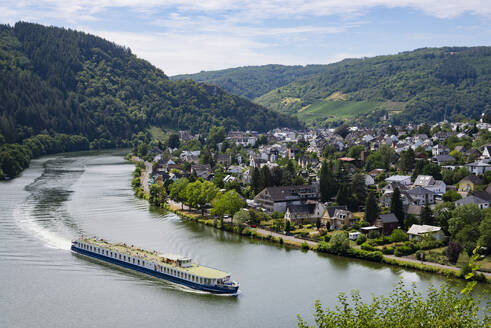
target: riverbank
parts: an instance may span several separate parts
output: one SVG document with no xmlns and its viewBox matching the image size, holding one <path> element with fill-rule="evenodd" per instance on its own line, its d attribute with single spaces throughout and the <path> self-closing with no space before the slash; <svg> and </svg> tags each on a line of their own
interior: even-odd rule
<svg viewBox="0 0 491 328">
<path fill-rule="evenodd" d="M 458 267 L 447 266 L 434 263 L 419 261 L 402 257 L 397 257 L 390 255 L 385 255 L 378 251 L 367 251 L 352 247 L 342 253 L 331 250 L 328 243 L 309 240 L 260 228 L 247 226 L 238 226 L 228 222 L 214 218 L 204 216 L 199 213 L 183 209 L 180 204 L 175 203 L 171 201 L 167 201 L 163 206 L 164 209 L 174 213 L 184 219 L 190 220 L 222 230 L 238 234 L 243 236 L 271 242 L 286 246 L 344 257 L 362 259 L 374 262 L 382 263 L 407 269 L 412 269 L 431 273 L 435 273 L 449 277 L 463 279 L 465 276 Z M 141 185 L 137 186 L 133 185 L 136 194 L 148 200 L 148 185 L 145 191 L 144 184 L 148 182 L 149 171 L 151 168 L 146 162 L 143 166 L 140 164 L 141 170 L 139 177 Z M 491 283 L 491 273 L 479 272 L 479 281 Z M 132 163 L 138 163 L 138 158 L 131 158 Z"/>
<path fill-rule="evenodd" d="M 312 241 L 290 236 L 259 228 L 254 228 L 246 227 L 242 232 L 238 232 L 233 225 L 225 223 L 222 228 L 219 220 L 205 217 L 193 212 L 180 209 L 177 205 L 168 203 L 163 207 L 167 210 L 176 214 L 183 218 L 207 225 L 230 232 L 238 233 L 243 236 L 250 237 L 292 247 L 324 253 L 328 253 L 335 256 L 352 257 L 361 258 L 348 254 L 335 254 L 323 251 L 319 246 L 319 242 Z M 425 262 L 399 257 L 388 255 L 383 255 L 380 257 L 366 257 L 362 259 L 400 267 L 407 269 L 412 269 L 432 273 L 440 274 L 449 277 L 463 279 L 460 268 Z M 491 283 L 491 274 L 483 272 L 478 272 L 484 276 L 483 282 Z M 366 252 L 369 253 L 379 253 L 377 252 Z M 351 249 L 356 251 L 356 248 Z"/>
</svg>

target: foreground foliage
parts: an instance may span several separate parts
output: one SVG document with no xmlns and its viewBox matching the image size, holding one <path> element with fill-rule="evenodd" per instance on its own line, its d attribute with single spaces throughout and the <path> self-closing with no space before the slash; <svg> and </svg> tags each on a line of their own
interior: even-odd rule
<svg viewBox="0 0 491 328">
<path fill-rule="evenodd" d="M 417 291 L 414 285 L 408 290 L 402 281 L 400 282 L 389 296 L 374 296 L 370 303 L 364 303 L 358 291 L 352 291 L 350 297 L 342 292 L 338 297 L 339 305 L 333 310 L 323 308 L 319 301 L 316 302 L 314 315 L 315 327 L 342 327 L 346 328 L 357 327 L 402 327 L 406 328 L 415 327 L 485 327 L 490 323 L 489 318 L 480 319 L 478 316 L 479 302 L 469 293 L 460 294 L 459 291 L 447 284 L 442 285 L 439 289 L 434 287 L 429 288 L 426 297 Z M 312 327 L 299 317 L 298 327 L 303 328 Z"/>
</svg>

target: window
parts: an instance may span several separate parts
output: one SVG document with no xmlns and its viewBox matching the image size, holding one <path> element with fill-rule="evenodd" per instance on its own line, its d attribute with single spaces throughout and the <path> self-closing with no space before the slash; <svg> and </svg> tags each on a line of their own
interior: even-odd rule
<svg viewBox="0 0 491 328">
<path fill-rule="evenodd" d="M 138 266 L 140 264 L 140 260 L 138 258 L 137 262 Z"/>
</svg>

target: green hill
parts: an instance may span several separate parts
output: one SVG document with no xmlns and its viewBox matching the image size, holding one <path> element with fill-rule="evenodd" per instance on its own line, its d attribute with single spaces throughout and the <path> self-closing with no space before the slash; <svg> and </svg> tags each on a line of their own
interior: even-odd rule
<svg viewBox="0 0 491 328">
<path fill-rule="evenodd" d="M 274 89 L 288 84 L 300 78 L 314 75 L 322 71 L 327 65 L 288 66 L 282 65 L 265 65 L 261 66 L 248 66 L 215 71 L 204 71 L 194 74 L 190 74 L 178 75 L 170 77 L 171 80 L 176 80 L 191 79 L 198 82 L 202 82 L 213 85 L 216 85 L 230 93 L 250 99 L 254 99 Z"/>
<path fill-rule="evenodd" d="M 259 104 L 283 113 L 296 114 L 299 118 L 324 123 L 335 120 L 342 121 L 348 118 L 371 124 L 378 122 L 381 115 L 388 110 L 393 110 L 392 120 L 396 123 L 439 121 L 444 118 L 452 119 L 460 115 L 467 117 L 478 117 L 482 111 L 491 111 L 491 47 L 448 47 L 420 49 L 395 55 L 358 59 L 347 59 L 338 63 L 327 65 L 323 72 L 316 75 L 299 79 L 287 85 L 271 91 L 255 100 Z M 319 106 L 319 102 L 326 102 L 330 105 Z M 342 99 L 331 99 L 337 95 L 342 95 Z M 370 103 L 363 107 L 363 102 Z M 337 107 L 333 113 L 332 106 Z M 356 107 L 353 102 L 360 103 Z M 333 101 L 339 102 L 334 106 Z"/>
<path fill-rule="evenodd" d="M 86 148 L 89 143 L 95 148 L 131 145 L 131 140 L 145 137 L 145 131 L 152 126 L 184 129 L 204 133 L 214 125 L 220 125 L 228 129 L 249 129 L 263 131 L 282 126 L 300 127 L 297 119 L 267 109 L 238 96 L 229 94 L 217 87 L 200 84 L 191 80 L 174 82 L 169 80 L 164 73 L 146 61 L 137 58 L 129 49 L 89 34 L 65 29 L 20 22 L 14 26 L 0 25 L 0 169 L 12 158 L 30 157 L 51 152 Z M 18 172 L 19 168 L 9 167 L 8 172 Z M 22 161 L 21 166 L 25 167 L 27 161 Z M 6 144 L 19 143 L 14 147 Z"/>
</svg>

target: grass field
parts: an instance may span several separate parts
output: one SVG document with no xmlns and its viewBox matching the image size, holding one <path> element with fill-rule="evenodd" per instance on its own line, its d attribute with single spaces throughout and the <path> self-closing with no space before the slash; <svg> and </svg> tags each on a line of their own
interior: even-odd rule
<svg viewBox="0 0 491 328">
<path fill-rule="evenodd" d="M 159 140 L 163 141 L 165 139 L 166 135 L 166 134 L 160 127 L 152 126 L 148 129 L 153 139 Z"/>
<path fill-rule="evenodd" d="M 305 107 L 295 115 L 308 125 L 318 122 L 326 122 L 354 117 L 360 115 L 366 114 L 381 106 L 381 103 L 377 102 L 353 101 L 342 101 L 324 100 Z"/>
</svg>

